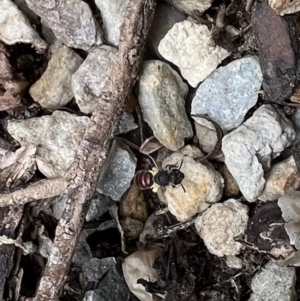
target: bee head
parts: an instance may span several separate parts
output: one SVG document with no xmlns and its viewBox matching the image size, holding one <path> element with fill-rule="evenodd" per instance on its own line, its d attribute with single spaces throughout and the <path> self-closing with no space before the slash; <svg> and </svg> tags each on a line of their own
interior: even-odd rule
<svg viewBox="0 0 300 301">
<path fill-rule="evenodd" d="M 172 171 L 171 169 L 170 176 L 170 182 L 175 186 L 181 184 L 181 183 L 184 178 L 184 173 L 182 172 L 178 169 L 173 169 Z"/>
</svg>

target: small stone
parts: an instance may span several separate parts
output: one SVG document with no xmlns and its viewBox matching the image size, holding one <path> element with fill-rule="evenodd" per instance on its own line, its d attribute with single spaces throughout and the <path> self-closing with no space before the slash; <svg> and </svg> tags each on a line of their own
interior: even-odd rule
<svg viewBox="0 0 300 301">
<path fill-rule="evenodd" d="M 260 300 L 269 301 L 296 301 L 297 297 L 295 289 L 296 277 L 296 271 L 294 267 L 280 267 L 269 261 L 260 271 L 255 274 L 252 280 L 251 284 L 251 288 L 253 292 L 249 300 L 250 301 L 262 301 Z"/>
<path fill-rule="evenodd" d="M 82 139 L 89 121 L 89 117 L 81 117 L 62 111 L 56 111 L 51 115 L 46 115 L 41 117 L 37 117 L 24 120 L 12 120 L 8 121 L 7 129 L 10 134 L 15 139 L 22 145 L 29 143 L 35 144 L 37 147 L 37 163 L 38 169 L 48 178 L 60 176 L 71 166 L 75 159 L 78 147 Z"/>
<path fill-rule="evenodd" d="M 193 118 L 196 119 L 195 126 L 196 134 L 200 145 L 202 150 L 206 153 L 211 153 L 214 149 L 218 141 L 217 133 L 214 127 L 210 127 L 204 124 L 200 124 L 200 119 L 202 122 L 202 120 L 206 122 L 207 120 L 203 118 Z"/>
<path fill-rule="evenodd" d="M 123 22 L 124 17 L 125 13 L 129 0 L 95 0 L 95 3 L 99 10 L 100 10 L 103 23 L 103 29 L 105 34 L 105 38 L 107 42 L 113 46 L 117 47 L 119 45 L 120 29 Z"/>
<path fill-rule="evenodd" d="M 89 5 L 83 1 L 73 0 L 64 1 L 52 0 L 26 0 L 28 7 L 41 18 L 41 22 L 52 30 L 57 38 L 68 47 L 82 49 L 88 51 L 93 45 L 102 45 L 102 33 L 101 29 L 93 17 L 91 9 Z"/>
<path fill-rule="evenodd" d="M 260 90 L 263 78 L 258 59 L 256 56 L 251 56 L 235 60 L 224 67 L 220 67 L 209 76 L 199 87 L 192 101 L 191 115 L 201 114 L 206 115 L 214 121 L 225 131 L 229 131 L 236 128 L 242 123 L 247 112 L 256 104 L 258 97 L 258 91 Z"/>
<path fill-rule="evenodd" d="M 242 248 L 242 244 L 234 240 L 234 237 L 244 233 L 247 227 L 248 217 L 248 207 L 237 200 L 233 199 L 229 199 L 223 203 L 214 204 L 195 220 L 195 225 L 198 233 L 203 240 L 210 253 L 220 257 L 239 254 Z"/>
<path fill-rule="evenodd" d="M 187 145 L 180 149 L 180 152 L 185 156 L 187 156 L 193 158 L 193 159 L 198 158 L 204 156 L 204 155 L 200 149 L 194 145 Z"/>
<path fill-rule="evenodd" d="M 88 243 L 87 244 L 87 239 L 90 234 L 91 231 L 89 230 L 83 230 L 80 234 L 72 259 L 72 263 L 77 266 L 80 267 L 82 267 L 86 262 L 90 261 L 93 257 L 92 252 Z"/>
<path fill-rule="evenodd" d="M 138 238 L 140 233 L 142 232 L 144 225 L 141 221 L 127 217 L 121 220 L 120 219 L 120 223 L 124 232 L 124 235 L 129 238 L 132 239 Z"/>
<path fill-rule="evenodd" d="M 292 191 L 282 196 L 278 199 L 278 205 L 281 209 L 283 218 L 286 222 L 284 227 L 290 240 L 290 244 L 294 246 L 299 252 L 300 248 L 300 206 L 299 202 L 300 198 L 300 191 Z M 294 261 L 293 265 L 299 266 L 300 264 L 299 256 L 294 256 L 293 261 Z M 297 261 L 294 259 L 298 259 Z"/>
<path fill-rule="evenodd" d="M 274 103 L 281 103 L 292 96 L 294 88 L 297 82 L 297 51 L 295 48 L 298 42 L 298 38 L 296 33 L 295 22 L 290 18 L 283 18 L 276 14 L 274 10 L 270 7 L 266 1 L 255 2 L 251 16 L 251 24 L 255 38 L 256 38 L 259 58 L 264 80 L 263 83 L 263 90 Z"/>
<path fill-rule="evenodd" d="M 188 88 L 176 71 L 171 68 L 168 64 L 160 61 L 153 60 L 151 61 L 146 61 L 143 66 L 139 83 L 139 100 L 144 119 L 153 131 L 154 135 L 166 148 L 175 151 L 184 146 L 184 139 L 192 137 L 193 133 L 191 124 L 187 116 L 185 108 L 185 99 L 188 92 Z"/>
<path fill-rule="evenodd" d="M 230 255 L 226 257 L 226 263 L 228 267 L 236 269 L 242 269 L 243 263 L 241 259 L 235 256 L 231 255 Z"/>
<path fill-rule="evenodd" d="M 291 101 L 295 103 L 300 103 L 300 84 L 297 84 L 297 85 L 292 96 L 290 98 Z"/>
<path fill-rule="evenodd" d="M 186 19 L 186 15 L 183 13 L 177 10 L 173 7 L 167 4 L 163 3 L 157 5 L 152 23 L 149 33 L 148 38 L 148 44 L 151 50 L 155 53 L 158 58 L 162 58 L 158 50 L 158 46 L 161 40 L 172 27 L 173 25 Z"/>
<path fill-rule="evenodd" d="M 239 186 L 240 190 L 245 198 L 250 202 L 254 202 L 262 193 L 265 185 L 264 172 L 270 169 L 271 160 L 277 157 L 286 147 L 290 146 L 295 136 L 295 132 L 291 123 L 284 114 L 281 109 L 276 109 L 271 105 L 263 105 L 256 110 L 252 117 L 245 122 L 238 128 L 225 136 L 222 141 L 222 148 L 225 158 L 225 163 L 229 171 L 235 179 Z"/>
<path fill-rule="evenodd" d="M 134 118 L 132 114 L 125 112 L 123 112 L 121 119 L 118 125 L 118 127 L 115 133 L 115 135 L 124 134 L 129 132 L 138 128 L 138 125 L 134 122 Z"/>
<path fill-rule="evenodd" d="M 81 65 L 77 71 L 73 74 L 72 79 L 72 89 L 75 96 L 76 103 L 77 103 L 81 111 L 87 114 L 91 113 L 95 110 L 97 103 L 95 100 L 99 97 L 106 82 L 110 74 L 117 57 L 117 49 L 109 46 L 103 45 L 102 46 L 95 48 L 90 52 L 85 60 Z"/>
<path fill-rule="evenodd" d="M 159 53 L 167 60 L 178 66 L 182 75 L 192 87 L 195 87 L 213 72 L 222 61 L 230 55 L 228 51 L 217 45 L 214 41 L 211 32 L 206 25 L 201 25 L 185 20 L 185 21 L 177 23 L 173 26 L 161 41 L 158 48 Z"/>
<path fill-rule="evenodd" d="M 116 265 L 116 261 L 114 257 L 107 257 L 109 258 L 105 258 L 99 259 L 97 258 L 93 258 L 87 261 L 83 264 L 82 269 L 83 276 L 87 278 L 89 282 L 90 281 L 98 282 L 105 274 L 106 273 Z"/>
<path fill-rule="evenodd" d="M 296 222 L 300 222 L 300 201 L 299 203 L 300 197 L 300 192 L 298 191 L 293 191 L 288 193 L 287 193 L 282 196 L 278 199 L 278 205 L 280 208 L 282 212 L 282 216 L 286 222 L 292 220 Z"/>
<path fill-rule="evenodd" d="M 295 113 L 291 116 L 290 115 L 290 119 L 292 122 L 296 132 L 300 132 L 300 109 L 296 109 Z"/>
<path fill-rule="evenodd" d="M 223 167 L 222 167 L 218 170 L 222 176 L 224 180 L 224 195 L 228 197 L 236 197 L 239 193 L 240 192 L 239 187 L 236 181 L 229 171 L 225 164 Z"/>
<path fill-rule="evenodd" d="M 147 205 L 144 198 L 144 194 L 134 185 L 132 185 L 129 190 L 128 192 L 122 201 L 120 207 L 120 215 L 123 217 L 128 217 L 144 222 L 147 220 L 148 216 L 148 210 Z"/>
<path fill-rule="evenodd" d="M 213 1 L 214 0 L 200 0 L 202 1 L 196 0 L 164 0 L 167 2 L 171 5 L 178 9 L 180 11 L 182 11 L 187 14 L 190 15 L 196 10 L 197 12 L 198 10 L 200 14 L 201 13 L 207 10 L 211 5 Z"/>
<path fill-rule="evenodd" d="M 281 162 L 274 165 L 271 169 L 265 176 L 266 181 L 262 195 L 258 199 L 262 201 L 272 201 L 276 200 L 287 192 L 299 189 L 300 187 L 300 178 L 297 174 L 297 168 L 294 159 L 291 155 L 290 157 Z"/>
<path fill-rule="evenodd" d="M 300 11 L 300 2 L 296 0 L 268 0 L 268 3 L 275 12 L 281 16 L 285 15 L 286 14 L 292 14 L 297 12 Z"/>
<path fill-rule="evenodd" d="M 28 43 L 33 44 L 37 51 L 42 52 L 47 48 L 47 44 L 38 34 L 31 26 L 29 21 L 12 1 L 8 0 L 0 0 L 0 40 L 9 45 L 13 45 L 19 43 Z"/>
<path fill-rule="evenodd" d="M 73 97 L 73 93 L 71 87 L 71 77 L 74 72 L 78 69 L 83 60 L 76 52 L 63 45 L 54 51 L 51 58 L 49 62 L 46 70 L 41 77 L 36 83 L 32 85 L 29 91 L 30 94 L 34 100 L 39 103 L 42 107 L 50 109 L 56 109 L 61 107 L 65 105 L 70 102 Z"/>
<path fill-rule="evenodd" d="M 130 186 L 130 184 L 135 174 L 137 160 L 134 154 L 128 146 L 114 140 L 108 157 L 102 170 L 97 186 L 97 191 L 110 197 L 115 201 L 119 201 L 124 193 Z"/>
<path fill-rule="evenodd" d="M 123 276 L 118 269 L 117 265 L 114 265 L 100 281 L 100 283 L 94 291 L 90 291 L 86 293 L 84 301 L 126 301 L 137 301 L 130 293 L 128 286 L 127 286 Z M 89 295 L 91 299 L 86 299 Z"/>
<path fill-rule="evenodd" d="M 213 203 L 217 202 L 221 199 L 224 185 L 224 181 L 220 174 L 211 167 L 197 162 L 191 158 L 178 153 L 175 153 L 165 159 L 162 166 L 164 168 L 168 165 L 180 165 L 182 163 L 180 170 L 183 172 L 185 177 L 179 186 L 173 187 L 170 185 L 165 188 L 158 191 L 158 197 L 162 202 L 166 203 L 171 213 L 181 222 L 186 221 L 198 213 L 204 211 Z"/>
<path fill-rule="evenodd" d="M 103 216 L 103 214 L 109 211 L 110 207 L 114 205 L 116 203 L 112 199 L 107 196 L 103 195 L 97 195 L 92 201 L 86 216 L 86 221 L 88 222 L 93 221 L 99 219 Z"/>
</svg>

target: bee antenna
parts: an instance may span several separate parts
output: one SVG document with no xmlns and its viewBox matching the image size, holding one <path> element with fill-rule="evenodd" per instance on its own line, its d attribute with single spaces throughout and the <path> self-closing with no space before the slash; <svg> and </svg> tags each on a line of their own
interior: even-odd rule
<svg viewBox="0 0 300 301">
<path fill-rule="evenodd" d="M 122 141 L 126 144 L 134 149 L 138 150 L 141 154 L 140 147 L 124 138 L 120 137 L 115 137 L 116 140 L 116 138 Z M 151 160 L 153 164 L 154 164 L 157 169 L 158 167 L 158 165 L 152 156 L 148 155 L 149 154 L 141 153 L 144 155 L 148 156 Z"/>
<path fill-rule="evenodd" d="M 184 192 L 186 193 L 186 191 L 183 185 L 180 183 L 181 186 Z"/>
<path fill-rule="evenodd" d="M 180 170 L 182 166 L 183 162 L 183 158 L 181 162 L 181 163 L 178 169 Z"/>
</svg>

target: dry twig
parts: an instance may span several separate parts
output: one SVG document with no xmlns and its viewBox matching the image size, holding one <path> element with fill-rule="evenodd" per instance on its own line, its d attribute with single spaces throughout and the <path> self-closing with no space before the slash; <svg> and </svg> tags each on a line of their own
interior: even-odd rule
<svg viewBox="0 0 300 301">
<path fill-rule="evenodd" d="M 39 284 L 35 298 L 26 300 L 41 301 L 54 301 L 58 299 L 66 279 L 75 247 L 83 224 L 86 213 L 95 190 L 98 178 L 105 161 L 111 145 L 114 127 L 121 115 L 126 100 L 132 91 L 138 72 L 145 42 L 154 12 L 155 0 L 131 0 L 128 5 L 121 30 L 119 48 L 117 61 L 98 101 L 98 106 L 91 118 L 78 151 L 76 159 L 67 174 L 69 198 L 62 217 L 57 226 L 53 248 L 43 275 Z"/>
<path fill-rule="evenodd" d="M 20 206 L 24 205 L 29 202 L 42 200 L 43 199 L 50 198 L 67 192 L 68 182 L 63 178 L 53 178 L 51 179 L 47 179 L 39 181 L 30 185 L 26 187 L 13 192 L 2 194 L 0 196 L 0 207 L 15 206 Z"/>
</svg>

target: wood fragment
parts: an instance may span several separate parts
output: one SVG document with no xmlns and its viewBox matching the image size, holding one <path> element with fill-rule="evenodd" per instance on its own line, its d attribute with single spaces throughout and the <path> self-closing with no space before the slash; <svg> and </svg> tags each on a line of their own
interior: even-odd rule
<svg viewBox="0 0 300 301">
<path fill-rule="evenodd" d="M 9 193 L 0 194 L 0 207 L 13 206 L 22 206 L 29 202 L 36 201 L 47 198 L 53 197 L 67 192 L 68 182 L 63 178 L 54 178 L 50 179 L 47 179 L 39 181 L 30 185 L 25 188 L 20 189 Z"/>
<path fill-rule="evenodd" d="M 113 131 L 119 120 L 126 101 L 134 86 L 139 69 L 147 34 L 153 18 L 156 0 L 131 0 L 128 5 L 121 30 L 118 57 L 115 65 L 98 100 L 98 105 L 91 118 L 82 141 L 78 150 L 76 158 L 70 169 L 66 174 L 69 181 L 69 198 L 61 219 L 57 225 L 53 247 L 35 297 L 26 300 L 41 301 L 54 301 L 58 299 L 64 285 L 74 251 L 90 202 L 95 190 L 98 178 L 110 148 L 113 137 Z"/>
</svg>

